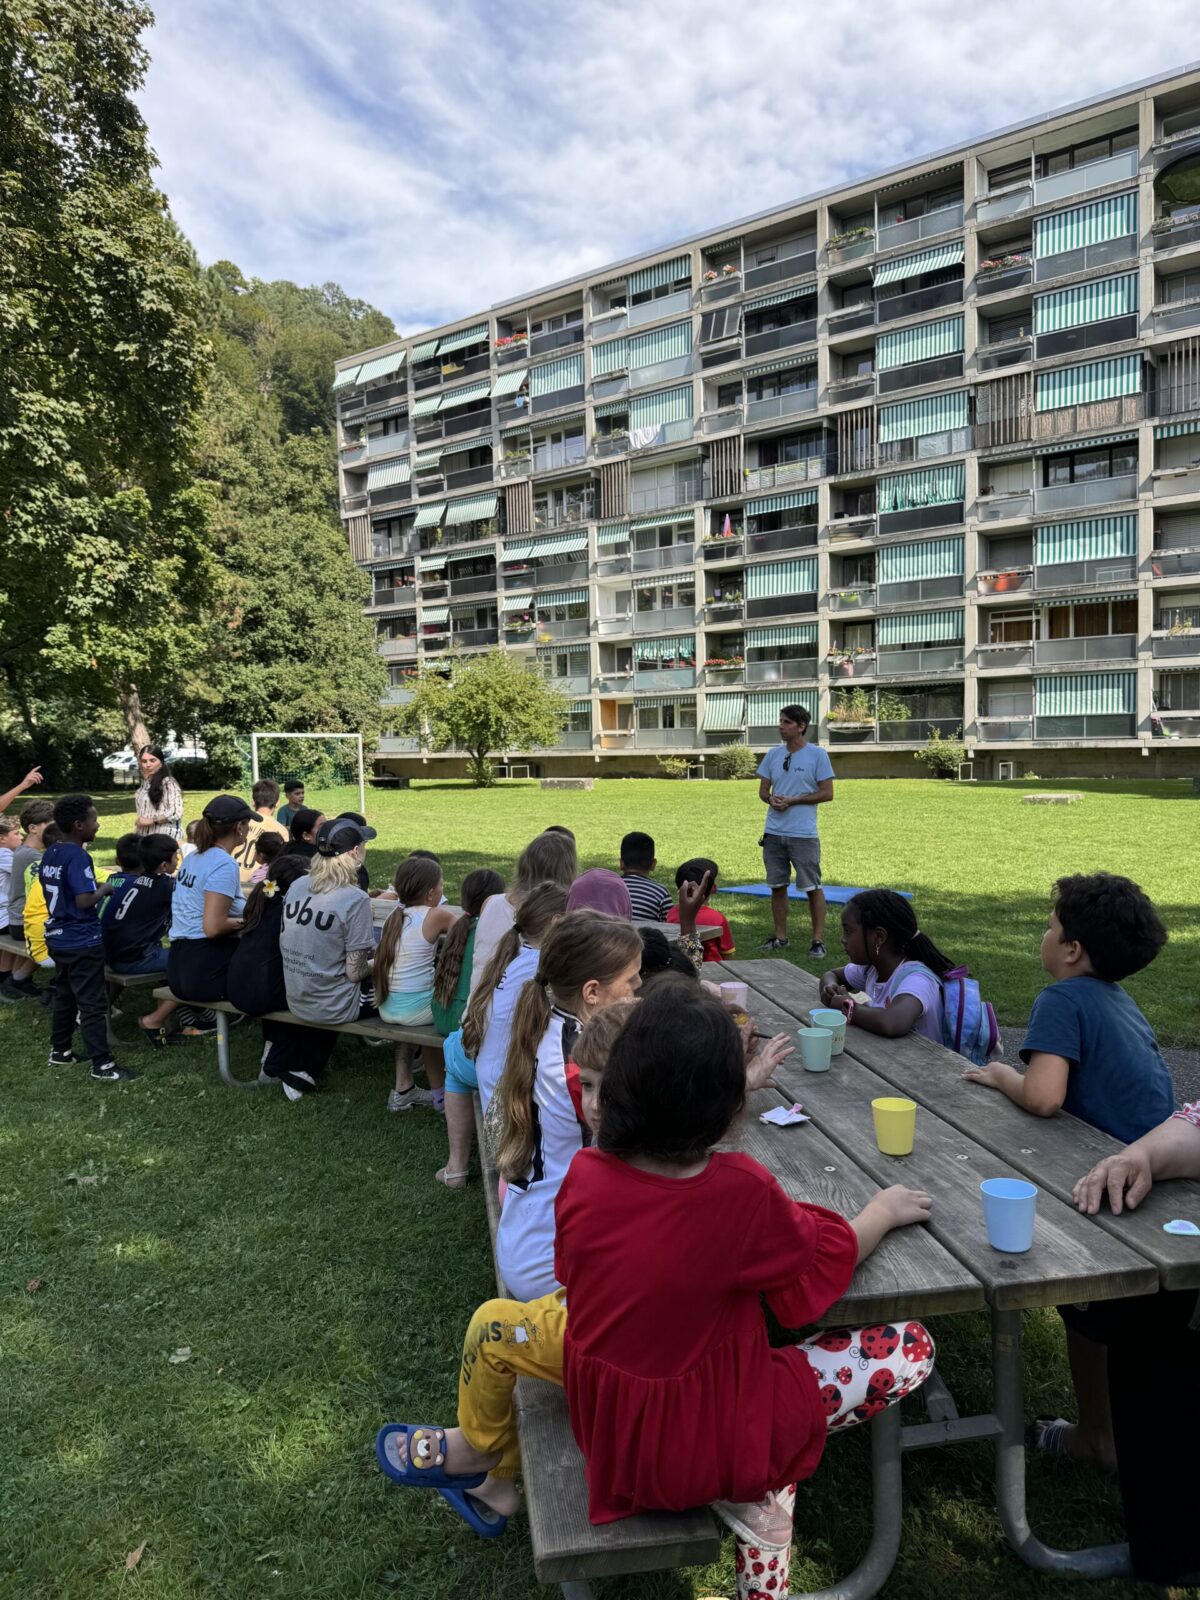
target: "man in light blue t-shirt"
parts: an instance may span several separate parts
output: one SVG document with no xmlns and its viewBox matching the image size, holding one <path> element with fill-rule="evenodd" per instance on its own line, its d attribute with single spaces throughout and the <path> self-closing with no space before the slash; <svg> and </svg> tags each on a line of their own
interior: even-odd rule
<svg viewBox="0 0 1200 1600">
<path fill-rule="evenodd" d="M 821 885 L 820 847 L 815 806 L 833 800 L 833 768 L 825 750 L 806 741 L 810 718 L 805 708 L 794 704 L 781 709 L 778 725 L 782 743 L 768 752 L 758 768 L 760 798 L 768 808 L 762 846 L 766 879 L 772 891 L 773 937 L 763 942 L 763 950 L 787 949 L 788 886 L 794 866 L 797 889 L 807 894 L 812 927 L 811 957 L 824 958 L 825 897 Z"/>
</svg>

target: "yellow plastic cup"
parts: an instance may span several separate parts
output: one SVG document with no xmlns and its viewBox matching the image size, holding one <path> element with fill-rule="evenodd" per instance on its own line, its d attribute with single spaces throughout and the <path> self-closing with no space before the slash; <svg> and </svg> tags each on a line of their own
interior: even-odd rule
<svg viewBox="0 0 1200 1600">
<path fill-rule="evenodd" d="M 877 1098 L 871 1101 L 877 1145 L 881 1153 L 894 1156 L 906 1156 L 912 1152 L 915 1134 L 916 1103 L 910 1099 L 893 1097 Z"/>
</svg>

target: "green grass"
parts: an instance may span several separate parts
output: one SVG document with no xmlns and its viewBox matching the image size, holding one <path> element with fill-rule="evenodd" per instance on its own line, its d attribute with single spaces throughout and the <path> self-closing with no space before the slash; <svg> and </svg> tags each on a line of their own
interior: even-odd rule
<svg viewBox="0 0 1200 1600">
<path fill-rule="evenodd" d="M 492 1282 L 481 1191 L 452 1195 L 432 1183 L 445 1138 L 432 1113 L 386 1118 L 387 1055 L 342 1041 L 327 1092 L 293 1108 L 273 1093 L 238 1094 L 219 1085 L 210 1041 L 155 1056 L 131 1041 L 121 1055 L 146 1073 L 141 1082 L 116 1089 L 45 1068 L 46 1015 L 25 1007 L 0 1009 L 0 1452 L 0 1597 L 24 1600 L 242 1600 L 404 1596 L 413 1600 L 515 1600 L 539 1594 L 521 1524 L 495 1547 L 475 1540 L 434 1496 L 401 1494 L 376 1471 L 371 1444 L 381 1419 L 444 1420 L 453 1410 L 460 1330 Z M 1187 1042 L 1197 956 L 1196 808 L 1187 785 L 1090 785 L 1076 808 L 1020 807 L 1018 789 L 896 783 L 846 783 L 821 817 L 829 879 L 912 887 L 924 927 L 954 956 L 969 961 L 1008 1018 L 1022 1021 L 1040 982 L 1035 952 L 1049 884 L 1058 873 L 1104 866 L 1137 877 L 1162 906 L 1173 944 L 1132 988 L 1164 1036 Z M 380 835 L 369 860 L 377 884 L 402 850 L 422 844 L 442 852 L 451 889 L 474 864 L 508 865 L 524 840 L 550 820 L 575 828 L 586 863 L 605 864 L 626 828 L 650 827 L 665 865 L 706 850 L 730 881 L 757 878 L 760 817 L 751 786 L 627 782 L 605 783 L 589 794 L 515 786 L 483 794 L 437 784 L 368 799 Z M 911 1600 L 1058 1595 L 1067 1585 L 1029 1572 L 1007 1552 L 991 1509 L 989 1448 L 968 1445 L 908 1459 L 904 1549 L 886 1595 Z M 867 1541 L 869 1458 L 865 1435 L 839 1438 L 803 1498 L 794 1584 L 812 1588 L 838 1579 L 858 1561 Z M 1032 1464 L 1032 1517 L 1042 1537 L 1068 1547 L 1120 1537 L 1119 1500 L 1095 1474 Z M 939 1323 L 940 1366 L 964 1410 L 987 1409 L 987 1322 L 974 1316 Z M 1071 1404 L 1057 1318 L 1042 1312 L 1028 1318 L 1027 1413 L 1056 1412 Z M 729 1553 L 715 1570 L 598 1583 L 600 1600 L 678 1600 L 732 1589 Z M 744 953 L 767 931 L 764 903 L 721 897 Z M 112 799 L 95 853 L 104 864 L 131 808 Z M 235 1031 L 235 1068 L 250 1071 L 258 1040 L 249 1026 Z M 1132 1585 L 1099 1584 L 1088 1591 L 1105 1600 L 1141 1593 Z M 141 1565 L 125 1575 L 124 1558 L 145 1540 Z"/>
</svg>

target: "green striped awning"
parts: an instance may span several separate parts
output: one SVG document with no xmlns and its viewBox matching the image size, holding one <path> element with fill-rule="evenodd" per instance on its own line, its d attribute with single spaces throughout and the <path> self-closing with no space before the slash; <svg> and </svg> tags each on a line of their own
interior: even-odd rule
<svg viewBox="0 0 1200 1600">
<path fill-rule="evenodd" d="M 746 599 L 774 598 L 815 593 L 817 586 L 817 562 L 815 558 L 801 558 L 750 566 L 746 572 Z"/>
<path fill-rule="evenodd" d="M 968 393 L 965 389 L 881 407 L 878 414 L 878 437 L 881 444 L 966 428 L 968 424 Z"/>
<path fill-rule="evenodd" d="M 570 715 L 579 715 L 591 712 L 591 703 L 589 699 L 571 702 L 569 709 Z"/>
<path fill-rule="evenodd" d="M 1138 196 L 1136 191 L 1130 191 L 1037 218 L 1034 223 L 1033 244 L 1035 257 L 1041 258 L 1068 252 L 1136 233 L 1138 224 Z"/>
<path fill-rule="evenodd" d="M 409 482 L 411 478 L 410 462 L 406 459 L 402 458 L 368 466 L 367 489 L 374 490 Z"/>
<path fill-rule="evenodd" d="M 644 662 L 653 660 L 678 659 L 695 663 L 695 636 L 691 635 L 635 640 L 633 647 L 633 657 L 636 662 Z"/>
<path fill-rule="evenodd" d="M 746 375 L 749 379 L 790 369 L 794 369 L 798 374 L 812 372 L 814 386 L 816 381 L 816 363 L 811 357 L 798 357 L 793 353 L 747 369 Z"/>
<path fill-rule="evenodd" d="M 463 348 L 488 338 L 488 323 L 485 321 L 441 338 L 438 343 L 438 354 L 443 355 L 451 351 Z"/>
<path fill-rule="evenodd" d="M 628 531 L 633 532 L 654 528 L 669 526 L 694 525 L 694 519 L 691 511 L 686 509 L 673 512 L 664 512 L 654 516 L 637 519 L 630 522 Z"/>
<path fill-rule="evenodd" d="M 545 594 L 539 594 L 536 598 L 536 606 L 540 610 L 561 606 L 568 606 L 588 603 L 588 592 L 586 588 L 578 588 L 569 590 L 549 592 Z"/>
<path fill-rule="evenodd" d="M 1127 431 L 1092 437 L 1082 440 L 1066 441 L 1058 440 L 1034 447 L 1031 453 L 1036 457 L 1041 457 L 1068 452 L 1084 451 L 1110 444 L 1131 442 L 1137 438 L 1136 431 Z"/>
<path fill-rule="evenodd" d="M 628 276 L 628 289 L 631 296 L 686 278 L 690 281 L 691 275 L 691 255 L 684 255 L 632 273 Z"/>
<path fill-rule="evenodd" d="M 599 525 L 597 532 L 597 541 L 600 548 L 610 547 L 623 543 L 628 543 L 630 538 L 630 528 L 628 523 L 611 523 Z"/>
<path fill-rule="evenodd" d="M 652 708 L 695 706 L 695 696 L 682 694 L 677 695 L 651 696 L 639 697 L 636 703 L 639 709 L 646 708 Z"/>
<path fill-rule="evenodd" d="M 631 401 L 629 411 L 629 425 L 631 430 L 643 427 L 657 425 L 691 418 L 693 414 L 693 387 L 689 384 L 683 386 L 646 395 L 636 396 Z"/>
<path fill-rule="evenodd" d="M 757 312 L 773 306 L 804 298 L 815 297 L 817 290 L 811 283 L 767 295 L 745 303 L 743 309 L 746 314 Z"/>
<path fill-rule="evenodd" d="M 628 361 L 631 368 L 640 368 L 661 362 L 680 358 L 690 354 L 692 347 L 692 322 L 688 320 L 628 338 Z"/>
<path fill-rule="evenodd" d="M 884 545 L 879 548 L 877 582 L 885 584 L 933 579 L 962 575 L 964 571 L 964 538 L 961 536 L 896 545 Z"/>
<path fill-rule="evenodd" d="M 924 644 L 962 641 L 964 612 L 960 609 L 881 616 L 877 622 L 877 644 L 881 647 L 904 644 Z"/>
<path fill-rule="evenodd" d="M 557 656 L 565 654 L 569 657 L 580 657 L 587 658 L 590 653 L 590 646 L 586 643 L 564 641 L 548 647 L 539 647 L 536 651 L 537 660 L 544 663 L 553 661 Z"/>
<path fill-rule="evenodd" d="M 1134 353 L 1106 360 L 1036 373 L 1035 409 L 1040 412 L 1058 409 L 1066 406 L 1084 404 L 1140 393 L 1142 389 L 1143 367 L 1141 353 Z"/>
<path fill-rule="evenodd" d="M 445 551 L 437 551 L 426 554 L 422 554 L 419 558 L 419 568 L 421 572 L 441 570 L 447 565 L 448 555 Z"/>
<path fill-rule="evenodd" d="M 370 360 L 361 367 L 356 381 L 360 385 L 399 371 L 406 359 L 406 351 L 402 349 Z"/>
<path fill-rule="evenodd" d="M 501 609 L 503 613 L 507 614 L 532 610 L 533 597 L 531 592 L 507 593 L 503 598 Z"/>
<path fill-rule="evenodd" d="M 578 529 L 573 531 L 535 540 L 525 547 L 529 558 L 533 559 L 576 551 L 586 548 L 588 540 L 586 529 Z"/>
<path fill-rule="evenodd" d="M 628 364 L 628 341 L 624 336 L 607 342 L 597 344 L 592 347 L 592 368 L 593 376 L 601 376 L 625 368 Z"/>
<path fill-rule="evenodd" d="M 501 564 L 508 564 L 527 561 L 530 557 L 532 550 L 532 544 L 526 542 L 505 547 L 501 554 Z"/>
<path fill-rule="evenodd" d="M 490 439 L 481 439 L 476 437 L 457 441 L 444 443 L 441 448 L 442 457 L 466 453 L 478 449 L 491 449 Z"/>
<path fill-rule="evenodd" d="M 964 258 L 964 247 L 962 239 L 934 249 L 888 261 L 876 270 L 873 283 L 878 286 L 942 270 L 962 263 Z"/>
<path fill-rule="evenodd" d="M 900 330 L 879 334 L 876 347 L 876 369 L 881 372 L 905 365 L 961 352 L 964 347 L 964 316 L 960 314 Z"/>
<path fill-rule="evenodd" d="M 484 379 L 446 393 L 442 395 L 440 409 L 447 410 L 487 396 L 490 389 L 490 380 Z"/>
<path fill-rule="evenodd" d="M 804 699 L 798 699 L 795 691 L 752 692 L 748 697 L 748 721 L 750 726 L 765 726 L 777 723 L 780 712 L 786 707 L 794 705 L 805 705 Z M 815 706 L 804 706 L 811 712 L 815 710 Z"/>
<path fill-rule="evenodd" d="M 593 409 L 595 418 L 607 417 L 627 413 L 629 404 L 628 396 L 617 400 L 613 400 L 597 405 Z"/>
<path fill-rule="evenodd" d="M 1067 329 L 1111 318 L 1137 313 L 1139 305 L 1137 271 L 1092 281 L 1051 293 L 1034 297 L 1034 333 L 1040 334 Z"/>
<path fill-rule="evenodd" d="M 1136 675 L 1132 670 L 1108 673 L 1089 673 L 1035 678 L 1035 702 L 1036 714 L 1043 717 L 1080 715 L 1131 714 L 1136 711 Z"/>
<path fill-rule="evenodd" d="M 1049 609 L 1058 609 L 1073 608 L 1077 606 L 1088 606 L 1132 602 L 1136 600 L 1136 591 L 1131 588 L 1117 592 L 1090 593 L 1085 597 L 1072 597 L 1048 600 L 1040 602 Z"/>
<path fill-rule="evenodd" d="M 817 645 L 817 624 L 814 622 L 748 630 L 745 635 L 745 645 L 748 650 L 754 650 L 795 645 Z"/>
<path fill-rule="evenodd" d="M 533 420 L 527 416 L 521 419 L 501 425 L 500 431 L 502 435 L 507 436 L 521 432 L 529 432 Z"/>
<path fill-rule="evenodd" d="M 354 365 L 335 372 L 332 382 L 331 387 L 335 392 L 356 382 L 360 371 L 360 365 Z"/>
<path fill-rule="evenodd" d="M 422 624 L 448 624 L 449 608 L 446 604 L 439 606 L 427 606 L 423 608 L 421 615 Z"/>
<path fill-rule="evenodd" d="M 491 393 L 493 398 L 500 398 L 517 393 L 525 382 L 529 371 L 528 367 L 521 367 L 503 374 L 492 387 Z"/>
<path fill-rule="evenodd" d="M 450 502 L 446 511 L 445 526 L 455 526 L 492 519 L 496 516 L 498 505 L 498 495 L 494 493 L 487 493 Z"/>
<path fill-rule="evenodd" d="M 530 394 L 535 398 L 582 385 L 584 381 L 582 353 L 578 353 L 532 369 L 530 375 Z"/>
<path fill-rule="evenodd" d="M 729 731 L 740 731 L 745 724 L 746 714 L 746 696 L 742 694 L 709 694 L 706 699 L 703 723 L 704 731 L 720 732 Z"/>
<path fill-rule="evenodd" d="M 1154 427 L 1154 437 L 1155 441 L 1194 434 L 1200 431 L 1200 417 L 1161 425 Z"/>
<path fill-rule="evenodd" d="M 780 495 L 758 499 L 746 502 L 744 512 L 746 516 L 758 517 L 778 512 L 817 505 L 818 493 L 816 489 L 791 492 Z"/>
<path fill-rule="evenodd" d="M 439 465 L 443 451 L 442 445 L 438 445 L 437 447 L 427 450 L 417 452 L 414 459 L 414 464 L 417 471 L 422 471 L 434 469 Z"/>
<path fill-rule="evenodd" d="M 488 553 L 472 549 L 466 549 L 461 551 L 450 551 L 447 556 L 448 563 L 472 562 L 487 557 Z M 485 599 L 481 598 L 470 602 L 474 604 L 485 603 Z"/>
<path fill-rule="evenodd" d="M 440 526 L 445 508 L 445 502 L 421 506 L 418 510 L 412 526 L 416 529 Z"/>
<path fill-rule="evenodd" d="M 1035 527 L 1035 565 L 1050 565 L 1133 556 L 1136 552 L 1137 536 L 1137 515 L 1124 515 L 1079 520 Z"/>
<path fill-rule="evenodd" d="M 441 395 L 436 395 L 422 397 L 415 400 L 411 409 L 411 415 L 414 419 L 430 415 L 436 412 L 441 404 Z"/>
<path fill-rule="evenodd" d="M 405 399 L 388 406 L 373 410 L 351 420 L 364 421 L 369 425 L 407 412 L 409 402 Z"/>
<path fill-rule="evenodd" d="M 884 477 L 879 480 L 877 488 L 877 506 L 881 513 L 907 511 L 935 505 L 951 504 L 963 500 L 965 495 L 965 468 L 962 461 L 938 467 Z"/>
<path fill-rule="evenodd" d="M 411 357 L 414 364 L 430 360 L 437 352 L 439 341 L 435 338 L 420 342 L 411 348 Z"/>
</svg>

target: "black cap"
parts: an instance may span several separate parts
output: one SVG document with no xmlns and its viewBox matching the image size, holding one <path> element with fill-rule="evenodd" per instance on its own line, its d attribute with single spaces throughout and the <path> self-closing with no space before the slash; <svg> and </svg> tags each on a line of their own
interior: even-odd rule
<svg viewBox="0 0 1200 1600">
<path fill-rule="evenodd" d="M 228 824 L 255 819 L 258 815 L 241 797 L 230 795 L 217 795 L 205 806 L 202 814 L 205 819 L 213 823 Z"/>
<path fill-rule="evenodd" d="M 376 830 L 345 818 L 335 818 L 322 824 L 316 836 L 316 847 L 319 854 L 329 857 L 339 856 L 377 837 Z"/>
</svg>

